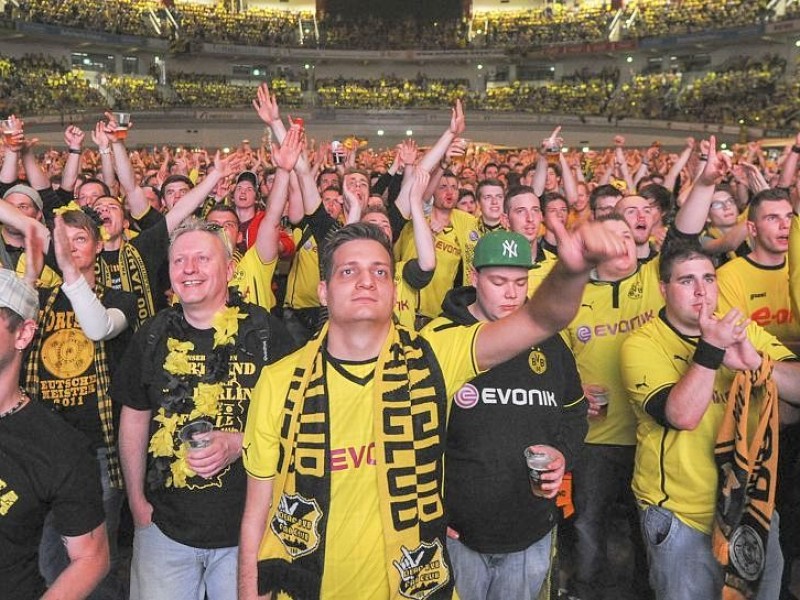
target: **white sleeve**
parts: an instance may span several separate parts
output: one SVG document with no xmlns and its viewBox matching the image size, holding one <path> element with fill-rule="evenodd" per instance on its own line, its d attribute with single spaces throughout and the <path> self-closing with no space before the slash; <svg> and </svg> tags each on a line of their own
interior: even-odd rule
<svg viewBox="0 0 800 600">
<path fill-rule="evenodd" d="M 94 341 L 107 340 L 115 337 L 128 327 L 127 318 L 121 310 L 114 308 L 105 308 L 92 290 L 83 276 L 71 284 L 63 283 L 62 288 L 71 303 L 79 324 L 86 337 Z"/>
</svg>

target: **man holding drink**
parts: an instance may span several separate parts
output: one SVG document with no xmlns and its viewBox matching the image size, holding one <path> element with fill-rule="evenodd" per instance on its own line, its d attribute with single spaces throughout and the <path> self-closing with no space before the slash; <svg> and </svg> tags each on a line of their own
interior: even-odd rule
<svg viewBox="0 0 800 600">
<path fill-rule="evenodd" d="M 557 334 L 472 379 L 456 392 L 451 410 L 445 456 L 445 503 L 449 519 L 447 546 L 453 563 L 457 592 L 462 600 L 513 598 L 535 600 L 549 571 L 557 512 L 554 500 L 564 473 L 582 447 L 586 429 L 586 407 L 574 359 L 562 339 Z M 528 271 L 533 265 L 530 242 L 519 233 L 496 231 L 485 234 L 476 246 L 471 275 L 473 286 L 453 289 L 443 303 L 444 315 L 430 323 L 425 330 L 442 331 L 454 327 L 501 319 L 524 304 L 528 294 Z"/>
</svg>

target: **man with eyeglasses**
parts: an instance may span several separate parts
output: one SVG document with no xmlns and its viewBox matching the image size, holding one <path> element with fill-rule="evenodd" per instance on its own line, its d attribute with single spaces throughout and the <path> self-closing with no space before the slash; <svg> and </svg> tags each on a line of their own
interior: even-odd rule
<svg viewBox="0 0 800 600">
<path fill-rule="evenodd" d="M 741 219 L 738 207 L 733 197 L 731 188 L 726 184 L 719 184 L 715 187 L 709 210 L 706 229 L 701 237 L 701 243 L 704 250 L 713 256 L 717 267 L 720 267 L 738 256 L 746 256 L 752 250 L 746 240 L 747 232 L 746 222 Z"/>
<path fill-rule="evenodd" d="M 601 185 L 594 189 L 590 195 L 589 199 L 589 203 L 591 210 L 593 219 L 597 219 L 601 217 L 612 213 L 617 203 L 623 196 L 622 192 L 610 184 Z"/>
</svg>

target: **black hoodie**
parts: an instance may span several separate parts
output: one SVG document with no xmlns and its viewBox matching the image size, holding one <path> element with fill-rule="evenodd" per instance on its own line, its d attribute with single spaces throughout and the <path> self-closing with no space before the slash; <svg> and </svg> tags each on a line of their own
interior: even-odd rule
<svg viewBox="0 0 800 600">
<path fill-rule="evenodd" d="M 455 395 L 449 421 L 445 460 L 445 501 L 450 526 L 458 532 L 462 543 L 480 553 L 509 553 L 524 550 L 547 534 L 556 523 L 555 501 L 532 496 L 523 450 L 529 445 L 544 444 L 561 450 L 569 467 L 582 447 L 587 430 L 586 405 L 573 355 L 561 338 L 557 335 L 482 374 L 463 386 Z M 476 290 L 472 286 L 450 290 L 443 303 L 443 316 L 429 325 L 434 328 L 474 324 L 477 320 L 467 308 L 476 301 Z"/>
</svg>

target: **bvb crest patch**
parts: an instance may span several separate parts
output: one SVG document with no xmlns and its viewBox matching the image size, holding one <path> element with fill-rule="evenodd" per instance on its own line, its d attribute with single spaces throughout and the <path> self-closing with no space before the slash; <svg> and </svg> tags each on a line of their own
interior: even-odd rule
<svg viewBox="0 0 800 600">
<path fill-rule="evenodd" d="M 317 502 L 313 499 L 309 500 L 298 494 L 292 495 L 283 494 L 280 499 L 278 508 L 270 524 L 272 530 L 281 542 L 289 555 L 293 557 L 300 557 L 311 553 L 319 547 L 320 539 L 318 526 L 322 517 L 322 513 Z"/>
<path fill-rule="evenodd" d="M 401 555 L 399 560 L 393 560 L 393 564 L 400 574 L 400 595 L 411 600 L 423 600 L 429 597 L 448 583 L 450 579 L 450 570 L 443 558 L 443 549 L 440 540 L 436 539 L 433 543 L 422 542 L 416 549 L 409 550 L 402 545 L 400 549 Z"/>
<path fill-rule="evenodd" d="M 643 293 L 643 287 L 641 281 L 637 280 L 631 287 L 628 292 L 628 297 L 632 299 L 638 299 L 642 297 Z"/>
<path fill-rule="evenodd" d="M 530 367 L 533 372 L 539 375 L 543 374 L 547 369 L 547 362 L 546 357 L 544 353 L 538 350 L 532 350 L 528 358 L 528 362 Z"/>
</svg>

